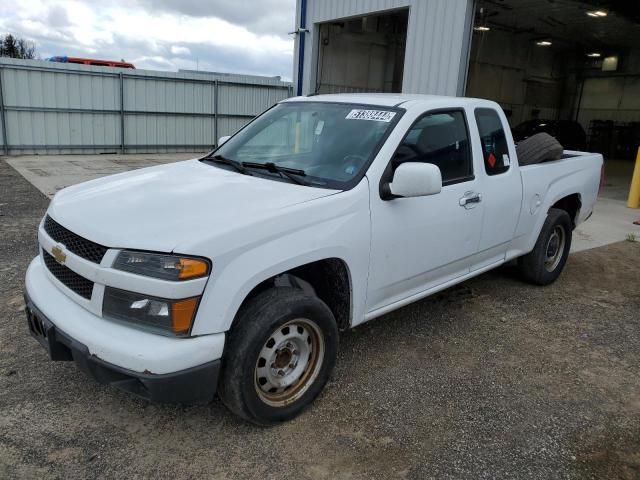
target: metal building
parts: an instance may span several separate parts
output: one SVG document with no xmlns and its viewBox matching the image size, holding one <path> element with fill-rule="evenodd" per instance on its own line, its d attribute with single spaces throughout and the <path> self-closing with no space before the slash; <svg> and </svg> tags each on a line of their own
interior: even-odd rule
<svg viewBox="0 0 640 480">
<path fill-rule="evenodd" d="M 474 12 L 474 0 L 297 0 L 297 25 L 295 51 L 294 84 L 298 94 L 348 92 L 394 92 L 462 95 L 465 88 Z"/>
<path fill-rule="evenodd" d="M 640 144 L 640 0 L 297 0 L 294 84 L 297 94 L 352 92 L 392 92 L 461 95 L 495 100 L 504 109 L 517 141 L 542 130 L 553 135 L 568 149 L 593 151 L 604 154 L 608 172 L 621 171 L 621 197 L 625 196 L 632 166 Z"/>
</svg>

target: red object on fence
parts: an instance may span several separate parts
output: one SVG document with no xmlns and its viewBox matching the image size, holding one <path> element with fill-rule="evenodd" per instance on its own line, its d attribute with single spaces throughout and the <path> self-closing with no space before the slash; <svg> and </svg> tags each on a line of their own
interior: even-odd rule
<svg viewBox="0 0 640 480">
<path fill-rule="evenodd" d="M 75 57 L 61 56 L 49 57 L 49 61 L 64 63 L 82 64 L 86 65 L 103 66 L 120 68 L 124 68 L 135 69 L 135 66 L 131 63 L 122 61 L 106 60 L 87 58 Z"/>
<path fill-rule="evenodd" d="M 72 63 L 89 65 L 104 66 L 123 68 L 128 68 L 135 69 L 135 67 L 132 63 L 119 61 L 107 60 L 93 59 L 89 58 L 71 57 L 67 57 L 68 63 Z"/>
</svg>

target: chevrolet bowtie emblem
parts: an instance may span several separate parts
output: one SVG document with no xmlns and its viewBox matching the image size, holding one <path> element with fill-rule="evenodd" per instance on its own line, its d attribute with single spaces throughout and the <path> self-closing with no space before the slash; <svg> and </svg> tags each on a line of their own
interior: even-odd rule
<svg viewBox="0 0 640 480">
<path fill-rule="evenodd" d="M 60 264 L 64 264 L 66 260 L 66 255 L 63 251 L 59 246 L 54 246 L 51 251 L 52 255 L 56 261 Z"/>
</svg>

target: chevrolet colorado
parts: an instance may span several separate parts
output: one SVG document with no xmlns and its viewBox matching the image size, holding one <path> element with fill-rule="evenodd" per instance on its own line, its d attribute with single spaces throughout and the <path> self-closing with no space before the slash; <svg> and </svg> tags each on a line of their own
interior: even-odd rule
<svg viewBox="0 0 640 480">
<path fill-rule="evenodd" d="M 153 401 L 207 402 L 217 393 L 230 410 L 256 424 L 267 425 L 291 419 L 312 402 L 327 382 L 337 357 L 338 333 L 516 259 L 526 280 L 544 286 L 558 278 L 567 260 L 574 228 L 590 216 L 597 198 L 602 162 L 601 155 L 567 151 L 554 159 L 521 166 L 506 118 L 497 103 L 478 99 L 386 94 L 343 94 L 288 99 L 272 107 L 204 157 L 106 177 L 66 188 L 55 195 L 38 229 L 40 253 L 27 269 L 25 293 L 29 331 L 47 350 L 51 360 L 71 360 L 99 382 L 118 387 Z"/>
</svg>

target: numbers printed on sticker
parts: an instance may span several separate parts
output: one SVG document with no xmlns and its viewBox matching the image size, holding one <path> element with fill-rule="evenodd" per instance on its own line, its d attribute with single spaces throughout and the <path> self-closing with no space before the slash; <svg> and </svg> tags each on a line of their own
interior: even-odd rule
<svg viewBox="0 0 640 480">
<path fill-rule="evenodd" d="M 356 109 L 352 109 L 346 117 L 346 119 L 361 120 L 376 121 L 388 123 L 396 116 L 396 112 L 386 111 L 372 110 Z"/>
</svg>

